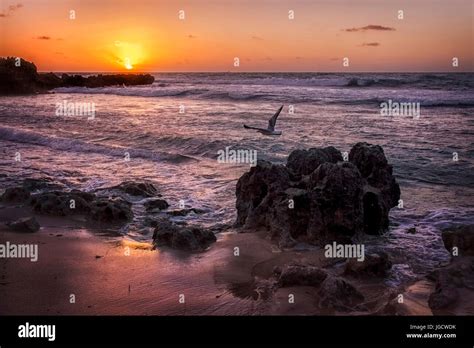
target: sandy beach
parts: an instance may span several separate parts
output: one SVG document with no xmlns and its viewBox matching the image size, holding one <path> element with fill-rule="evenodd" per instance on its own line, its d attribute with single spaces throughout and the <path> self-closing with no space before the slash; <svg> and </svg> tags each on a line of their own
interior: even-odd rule
<svg viewBox="0 0 474 348">
<path fill-rule="evenodd" d="M 246 233 L 226 232 L 219 236 L 217 242 L 203 253 L 194 253 L 172 250 L 153 250 L 152 244 L 136 242 L 114 235 L 111 229 L 81 226 L 82 222 L 72 219 L 36 216 L 42 227 L 35 235 L 8 231 L 4 226 L 0 230 L 0 243 L 35 244 L 39 246 L 38 262 L 32 262 L 26 259 L 0 259 L 0 294 L 1 298 L 0 313 L 10 315 L 54 315 L 58 314 L 89 315 L 269 315 L 284 314 L 288 315 L 311 314 L 321 315 L 338 314 L 333 310 L 322 309 L 317 306 L 317 292 L 314 287 L 306 286 L 286 287 L 271 291 L 272 274 L 274 267 L 296 262 L 327 268 L 336 274 L 339 268 L 329 264 L 320 251 L 281 251 L 265 237 L 265 233 Z M 432 314 L 427 304 L 428 296 L 434 285 L 426 281 L 407 289 L 408 295 L 404 315 L 423 315 Z M 380 312 L 388 300 L 390 292 L 376 280 L 354 283 L 365 296 L 369 311 L 373 313 Z M 28 209 L 15 207 L 1 207 L 0 217 L 12 219 L 31 214 Z M 295 303 L 288 303 L 288 294 L 294 294 Z M 239 256 L 233 255 L 237 246 L 240 252 Z M 75 295 L 75 303 L 71 303 L 71 295 Z M 184 303 L 180 303 L 180 295 L 184 295 Z"/>
</svg>

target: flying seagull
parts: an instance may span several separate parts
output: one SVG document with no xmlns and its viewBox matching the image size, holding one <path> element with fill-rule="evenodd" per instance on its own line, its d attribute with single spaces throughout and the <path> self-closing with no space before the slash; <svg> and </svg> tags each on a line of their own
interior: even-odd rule
<svg viewBox="0 0 474 348">
<path fill-rule="evenodd" d="M 278 117 L 283 108 L 283 104 L 273 116 L 269 119 L 267 128 L 252 127 L 252 126 L 243 125 L 245 129 L 252 129 L 256 130 L 262 134 L 271 136 L 272 135 L 280 135 L 283 133 L 280 131 L 275 131 L 275 125 Z"/>
</svg>

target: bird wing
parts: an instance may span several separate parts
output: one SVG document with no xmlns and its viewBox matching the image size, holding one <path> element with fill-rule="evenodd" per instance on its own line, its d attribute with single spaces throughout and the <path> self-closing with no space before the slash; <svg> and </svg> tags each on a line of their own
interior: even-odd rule
<svg viewBox="0 0 474 348">
<path fill-rule="evenodd" d="M 269 119 L 268 124 L 268 130 L 274 131 L 275 123 L 276 125 L 277 118 L 281 112 L 283 108 L 283 104 L 272 117 L 272 118 Z"/>
<path fill-rule="evenodd" d="M 251 129 L 263 131 L 266 131 L 266 129 L 257 127 L 249 126 L 248 126 L 244 124 L 243 127 L 246 129 Z"/>
</svg>

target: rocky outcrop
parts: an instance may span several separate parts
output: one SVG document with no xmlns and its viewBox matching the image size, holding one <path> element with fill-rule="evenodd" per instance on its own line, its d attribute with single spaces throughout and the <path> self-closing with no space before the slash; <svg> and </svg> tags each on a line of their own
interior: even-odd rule
<svg viewBox="0 0 474 348">
<path fill-rule="evenodd" d="M 287 160 L 287 168 L 296 174 L 301 175 L 309 175 L 315 170 L 322 164 L 327 162 L 332 163 L 336 163 L 343 160 L 342 154 L 335 147 L 329 146 L 331 147 L 319 148 L 311 148 L 308 150 L 301 149 L 295 150 L 290 154 Z"/>
<path fill-rule="evenodd" d="M 210 231 L 199 227 L 189 226 L 185 224 L 181 225 L 178 225 L 172 222 L 168 219 L 162 219 L 157 221 L 153 236 L 153 242 L 156 247 L 164 246 L 176 249 L 190 251 L 200 251 L 205 250 L 208 246 L 216 241 L 215 235 Z"/>
<path fill-rule="evenodd" d="M 31 196 L 29 202 L 35 212 L 42 214 L 61 216 L 76 215 L 84 215 L 89 218 L 96 221 L 111 223 L 121 223 L 133 219 L 133 213 L 131 209 L 131 204 L 119 197 L 97 197 L 95 194 L 76 190 L 68 192 L 54 191 L 35 194 Z"/>
<path fill-rule="evenodd" d="M 388 214 L 391 208 L 397 205 L 400 198 L 400 189 L 392 173 L 392 166 L 388 164 L 382 147 L 365 143 L 357 143 L 351 150 L 349 154 L 349 161 L 356 165 L 365 181 L 363 197 L 364 217 L 364 231 L 369 234 L 379 234 L 381 230 L 387 229 L 389 224 Z"/>
<path fill-rule="evenodd" d="M 76 86 L 92 88 L 118 85 L 122 86 L 123 85 L 127 86 L 152 84 L 154 81 L 154 77 L 148 74 L 116 74 L 104 75 L 100 74 L 87 77 L 84 77 L 80 75 L 72 75 L 64 74 L 61 76 L 62 86 L 67 87 L 71 87 Z"/>
<path fill-rule="evenodd" d="M 69 192 L 54 191 L 36 194 L 31 196 L 29 202 L 35 212 L 42 214 L 47 214 L 51 215 L 64 216 L 78 214 L 89 214 L 91 210 L 90 207 L 90 203 L 96 198 L 94 194 L 74 190 Z"/>
<path fill-rule="evenodd" d="M 452 248 L 457 248 L 458 256 L 474 256 L 474 225 L 466 225 L 445 229 L 442 233 L 442 238 L 445 246 L 447 250 L 451 253 L 455 250 Z"/>
<path fill-rule="evenodd" d="M 23 59 L 18 60 L 12 56 L 7 58 L 0 58 L 0 95 L 32 94 L 40 92 L 42 89 L 37 82 L 38 75 L 36 66 L 32 63 L 28 62 Z"/>
<path fill-rule="evenodd" d="M 33 233 L 39 230 L 40 226 L 35 217 L 25 217 L 6 224 L 11 230 L 19 232 L 29 233 Z"/>
<path fill-rule="evenodd" d="M 272 164 L 265 161 L 258 161 L 257 165 L 239 179 L 236 188 L 237 226 L 248 228 L 267 228 L 271 236 L 283 246 L 291 246 L 298 240 L 318 244 L 325 244 L 329 242 L 349 243 L 353 237 L 361 233 L 374 234 L 384 233 L 388 226 L 388 214 L 390 209 L 397 204 L 400 196 L 400 189 L 392 174 L 392 168 L 388 163 L 381 147 L 364 143 L 358 143 L 352 149 L 349 155 L 349 162 L 342 161 L 342 154 L 333 147 L 306 150 L 296 150 L 291 153 L 285 166 Z"/>
<path fill-rule="evenodd" d="M 460 298 L 460 294 L 469 292 L 471 297 L 473 297 L 474 287 L 474 225 L 462 226 L 447 229 L 442 232 L 442 237 L 446 248 L 452 256 L 451 262 L 448 266 L 440 268 L 431 273 L 428 278 L 435 282 L 435 290 L 429 297 L 428 304 L 435 314 L 440 310 L 448 310 L 456 306 Z"/>
<path fill-rule="evenodd" d="M 60 77 L 52 73 L 39 74 L 34 64 L 23 59 L 14 57 L 0 58 L 0 95 L 11 95 L 28 94 L 43 93 L 49 90 L 60 87 L 87 87 L 92 88 L 119 85 L 139 85 L 152 84 L 154 81 L 154 76 L 147 74 L 121 74 L 99 75 L 84 77 L 80 75 L 72 75 L 64 74 Z"/>
<path fill-rule="evenodd" d="M 130 203 L 119 197 L 114 197 L 110 198 L 100 198 L 93 200 L 90 204 L 90 215 L 92 219 L 100 222 L 113 223 L 119 223 L 127 221 L 133 219 L 133 213 L 131 209 L 131 203 Z"/>
<path fill-rule="evenodd" d="M 4 202 L 13 203 L 18 203 L 27 201 L 30 197 L 30 192 L 24 188 L 20 186 L 21 187 L 15 187 L 7 188 L 0 198 L 0 201 Z"/>
</svg>

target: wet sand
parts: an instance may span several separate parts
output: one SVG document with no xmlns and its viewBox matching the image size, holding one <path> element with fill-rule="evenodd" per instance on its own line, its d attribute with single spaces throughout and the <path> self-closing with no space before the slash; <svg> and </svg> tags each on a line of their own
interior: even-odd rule
<svg viewBox="0 0 474 348">
<path fill-rule="evenodd" d="M 342 263 L 333 260 L 330 265 L 323 255 L 323 250 L 280 250 L 265 236 L 265 232 L 239 233 L 232 231 L 219 234 L 218 239 L 209 249 L 201 253 L 190 253 L 167 249 L 154 250 L 150 243 L 138 243 L 116 235 L 111 228 L 85 226 L 81 219 L 61 218 L 36 215 L 37 219 L 42 227 L 38 232 L 29 234 L 8 231 L 4 224 L 0 225 L 0 243 L 38 244 L 39 252 L 38 262 L 32 262 L 28 259 L 0 259 L 0 313 L 10 315 L 54 315 L 58 314 L 83 315 L 298 315 L 306 314 L 321 315 L 341 314 L 362 315 L 379 312 L 387 303 L 392 292 L 379 279 L 367 280 L 349 279 L 366 297 L 364 304 L 369 311 L 345 313 L 338 313 L 333 310 L 318 308 L 317 288 L 305 286 L 274 288 L 273 267 L 297 262 L 326 268 L 328 272 L 339 275 Z M 431 289 L 429 284 L 423 288 L 418 287 L 418 296 L 412 294 L 406 299 L 418 301 L 416 306 L 406 305 L 405 314 L 413 315 L 432 314 L 425 302 Z M 0 210 L 0 221 L 31 215 L 30 211 L 24 208 L 7 207 Z M 294 295 L 295 303 L 289 303 L 288 294 Z M 71 295 L 75 295 L 75 303 L 71 303 Z"/>
</svg>

